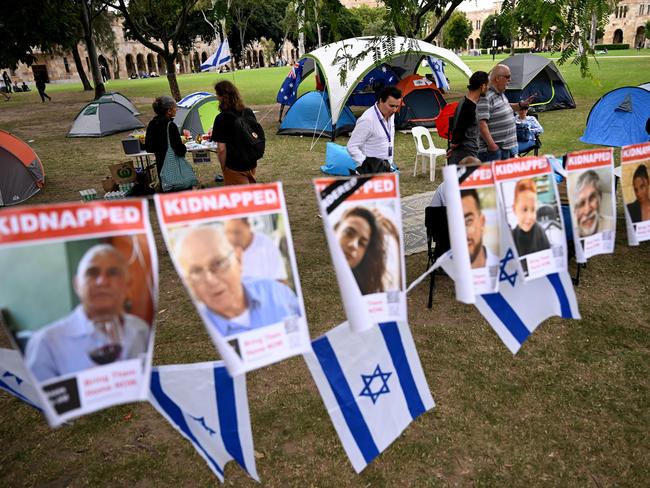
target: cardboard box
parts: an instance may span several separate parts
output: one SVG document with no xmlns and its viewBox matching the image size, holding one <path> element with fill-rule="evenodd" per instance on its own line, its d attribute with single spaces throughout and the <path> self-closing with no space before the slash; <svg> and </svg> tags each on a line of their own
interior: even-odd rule
<svg viewBox="0 0 650 488">
<path fill-rule="evenodd" d="M 116 184 L 125 183 L 136 181 L 136 173 L 133 162 L 132 160 L 108 166 L 111 173 L 112 178 Z"/>
<path fill-rule="evenodd" d="M 105 192 L 109 192 L 114 190 L 116 186 L 115 182 L 112 177 L 109 176 L 102 180 L 102 187 L 104 191 Z"/>
</svg>

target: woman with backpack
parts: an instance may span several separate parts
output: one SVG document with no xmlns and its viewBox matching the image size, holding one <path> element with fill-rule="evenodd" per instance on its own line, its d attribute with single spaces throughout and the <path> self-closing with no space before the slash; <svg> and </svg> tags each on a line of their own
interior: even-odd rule
<svg viewBox="0 0 650 488">
<path fill-rule="evenodd" d="M 265 142 L 264 133 L 251 109 L 245 107 L 238 90 L 231 82 L 225 80 L 216 83 L 215 90 L 219 105 L 220 112 L 215 119 L 211 136 L 211 140 L 217 143 L 217 152 L 224 178 L 224 185 L 252 184 L 256 182 L 255 174 L 258 160 L 263 156 Z"/>
</svg>

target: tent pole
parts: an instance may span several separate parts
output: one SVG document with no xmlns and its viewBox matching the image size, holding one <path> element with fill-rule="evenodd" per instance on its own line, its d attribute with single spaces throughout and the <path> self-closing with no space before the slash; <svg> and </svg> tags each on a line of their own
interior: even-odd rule
<svg viewBox="0 0 650 488">
<path fill-rule="evenodd" d="M 285 105 L 281 104 L 278 121 L 280 123 L 282 122 L 282 118 L 284 107 L 284 106 Z"/>
</svg>

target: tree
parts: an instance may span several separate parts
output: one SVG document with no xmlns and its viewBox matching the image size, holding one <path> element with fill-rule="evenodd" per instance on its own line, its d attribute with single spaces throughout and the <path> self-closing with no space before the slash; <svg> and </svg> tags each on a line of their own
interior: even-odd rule
<svg viewBox="0 0 650 488">
<path fill-rule="evenodd" d="M 464 12 L 454 12 L 444 27 L 443 34 L 444 43 L 445 47 L 452 49 L 463 49 L 467 44 L 467 40 L 473 29 L 471 23 L 467 18 Z"/>
<path fill-rule="evenodd" d="M 95 88 L 95 99 L 99 98 L 105 94 L 105 87 L 101 73 L 98 59 L 97 46 L 95 40 L 95 27 L 97 19 L 106 11 L 106 6 L 102 0 L 76 0 L 77 11 L 80 15 L 80 20 L 83 40 L 86 45 L 92 76 Z"/>
<path fill-rule="evenodd" d="M 398 35 L 408 37 L 419 39 L 429 42 L 436 38 L 457 7 L 461 4 L 463 0 L 382 0 L 387 10 L 389 19 Z M 429 28 L 429 22 L 433 19 L 435 23 L 432 28 Z"/>
<path fill-rule="evenodd" d="M 361 35 L 368 36 L 395 35 L 395 27 L 388 21 L 387 10 L 383 7 L 371 7 L 364 5 L 358 7 L 349 9 L 349 11 L 359 22 L 362 30 Z"/>
<path fill-rule="evenodd" d="M 109 6 L 119 11 L 125 19 L 125 37 L 136 40 L 146 47 L 160 55 L 165 60 L 167 71 L 167 77 L 172 96 L 178 101 L 181 97 L 176 76 L 176 62 L 181 51 L 189 52 L 194 40 L 197 36 L 207 42 L 211 42 L 215 35 L 214 30 L 205 22 L 199 8 L 198 0 L 129 0 L 127 5 L 124 0 L 102 0 Z"/>
<path fill-rule="evenodd" d="M 552 29 L 556 29 L 564 23 L 559 6 L 557 3 L 539 1 L 519 0 L 515 8 L 515 17 L 518 28 L 518 39 L 527 42 L 534 42 L 536 48 L 541 48 L 543 42 L 549 35 Z"/>
<path fill-rule="evenodd" d="M 644 27 L 645 29 L 645 37 L 646 39 L 650 39 L 650 20 L 647 20 Z"/>
<path fill-rule="evenodd" d="M 496 36 L 497 46 L 510 46 L 510 40 L 508 26 L 503 17 L 492 14 L 487 17 L 483 23 L 480 33 L 480 40 L 481 48 L 487 49 L 492 47 L 492 41 Z"/>
</svg>

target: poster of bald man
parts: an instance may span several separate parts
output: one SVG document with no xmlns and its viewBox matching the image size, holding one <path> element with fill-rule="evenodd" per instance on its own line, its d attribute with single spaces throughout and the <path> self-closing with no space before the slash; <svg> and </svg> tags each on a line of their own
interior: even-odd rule
<svg viewBox="0 0 650 488">
<path fill-rule="evenodd" d="M 147 200 L 114 201 L 15 207 L 0 210 L 0 266 L 4 277 L 0 282 L 0 307 L 3 326 L 7 328 L 15 348 L 21 352 L 33 383 L 37 388 L 43 410 L 50 425 L 56 426 L 72 418 L 113 405 L 147 399 L 152 356 L 153 326 L 158 292 L 157 257 L 149 220 Z"/>
<path fill-rule="evenodd" d="M 217 188 L 155 196 L 155 202 L 159 220 L 165 241 L 173 262 L 230 374 L 234 376 L 310 350 L 310 344 L 304 308 L 282 188 L 278 183 Z"/>
<path fill-rule="evenodd" d="M 616 219 L 616 208 L 613 171 L 614 164 L 612 147 L 601 149 L 587 150 L 568 153 L 566 159 L 567 181 L 567 189 L 570 207 L 576 257 L 576 262 L 585 263 L 589 257 L 600 254 L 611 254 L 614 250 Z"/>
</svg>

